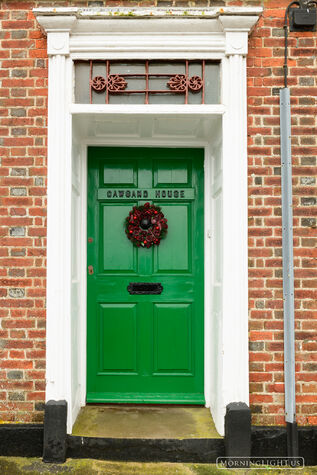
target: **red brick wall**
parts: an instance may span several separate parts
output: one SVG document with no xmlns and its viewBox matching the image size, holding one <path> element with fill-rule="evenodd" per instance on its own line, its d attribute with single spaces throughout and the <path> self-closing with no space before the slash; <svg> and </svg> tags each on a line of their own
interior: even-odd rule
<svg viewBox="0 0 317 475">
<path fill-rule="evenodd" d="M 9 2 L 2 2 L 0 14 L 1 27 L 0 34 L 0 148 L 1 158 L 0 177 L 1 181 L 0 194 L 0 261 L 0 421 L 28 422 L 42 420 L 45 382 L 45 282 L 46 186 L 47 80 L 46 43 L 34 19 L 31 8 L 41 5 L 86 5 L 93 2 Z M 273 88 L 282 87 L 283 41 L 282 23 L 287 1 L 267 0 L 263 15 L 251 36 L 248 63 L 249 208 L 250 372 L 251 407 L 255 424 L 284 424 L 283 351 L 283 312 L 282 287 L 279 122 L 278 96 L 272 95 Z M 317 371 L 316 253 L 314 247 L 316 243 L 316 96 L 317 90 L 316 33 L 292 33 L 290 40 L 290 84 L 292 97 L 295 273 L 297 403 L 298 421 L 302 424 L 317 424 Z M 170 6 L 173 2 L 165 1 L 120 2 L 115 0 L 103 2 L 106 6 L 126 5 L 135 6 Z M 218 5 L 223 3 L 198 0 L 196 6 Z M 174 6 L 186 6 L 195 2 L 175 1 Z M 243 2 L 227 2 L 227 5 L 241 5 Z"/>
<path fill-rule="evenodd" d="M 279 133 L 279 97 L 273 95 L 273 88 L 283 87 L 283 53 L 284 42 L 282 25 L 286 7 L 289 2 L 273 0 L 265 3 L 266 8 L 251 38 L 248 61 L 249 179 L 249 245 L 250 387 L 253 422 L 259 424 L 284 424 L 283 345 L 283 304 L 282 291 L 281 194 Z M 294 245 L 296 329 L 296 377 L 297 419 L 300 424 L 317 424 L 317 317 L 316 224 L 316 177 L 317 173 L 316 162 L 317 147 L 316 142 L 316 114 L 317 76 L 316 45 L 317 33 L 290 33 L 289 46 L 289 86 L 291 91 L 292 127 Z"/>
<path fill-rule="evenodd" d="M 0 56 L 1 67 L 0 72 L 0 148 L 1 160 L 0 177 L 1 181 L 0 198 L 0 354 L 0 420 L 26 422 L 37 421 L 42 419 L 45 384 L 45 300 L 46 208 L 47 73 L 46 42 L 38 28 L 31 10 L 35 4 L 26 2 L 3 2 L 0 14 L 1 25 L 0 36 L 1 43 Z"/>
</svg>

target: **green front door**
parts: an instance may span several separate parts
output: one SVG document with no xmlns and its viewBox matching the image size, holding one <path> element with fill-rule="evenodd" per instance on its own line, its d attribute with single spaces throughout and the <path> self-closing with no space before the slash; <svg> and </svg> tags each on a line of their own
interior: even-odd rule
<svg viewBox="0 0 317 475">
<path fill-rule="evenodd" d="M 204 404 L 204 200 L 203 153 L 201 149 L 141 148 L 120 148 L 90 147 L 88 151 L 88 227 L 87 241 L 88 253 L 87 272 L 88 288 L 87 311 L 87 402 L 111 402 Z M 125 219 L 134 206 L 140 206 L 148 202 L 160 206 L 168 222 L 168 234 L 159 244 L 150 248 L 136 247 L 125 235 Z M 129 294 L 128 285 L 138 283 L 160 283 L 163 289 L 160 294 Z"/>
</svg>

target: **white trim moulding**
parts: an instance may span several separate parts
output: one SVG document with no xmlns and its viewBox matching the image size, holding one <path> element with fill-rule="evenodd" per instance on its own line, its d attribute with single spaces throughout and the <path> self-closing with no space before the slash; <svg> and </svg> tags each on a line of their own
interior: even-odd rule
<svg viewBox="0 0 317 475">
<path fill-rule="evenodd" d="M 174 114 L 187 116 L 192 115 L 206 116 L 213 115 L 223 115 L 227 108 L 223 105 L 149 105 L 133 104 L 133 114 L 137 115 L 141 114 L 152 115 L 169 115 Z M 131 108 L 124 104 L 117 105 L 87 104 L 71 104 L 70 111 L 73 115 L 82 114 L 108 114 L 131 115 Z"/>
</svg>

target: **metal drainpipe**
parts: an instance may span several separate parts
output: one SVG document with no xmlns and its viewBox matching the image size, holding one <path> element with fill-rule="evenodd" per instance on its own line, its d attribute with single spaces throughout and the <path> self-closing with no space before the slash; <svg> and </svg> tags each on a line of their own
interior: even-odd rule
<svg viewBox="0 0 317 475">
<path fill-rule="evenodd" d="M 282 242 L 283 264 L 283 288 L 284 310 L 284 372 L 285 394 L 285 415 L 287 426 L 287 456 L 298 456 L 298 436 L 296 418 L 295 387 L 295 350 L 294 307 L 294 279 L 293 256 L 293 223 L 292 200 L 292 169 L 291 146 L 291 123 L 290 100 L 290 90 L 286 87 L 280 90 L 280 112 L 281 146 L 281 176 L 282 198 Z"/>
<path fill-rule="evenodd" d="M 289 4 L 285 12 L 284 25 L 284 41 L 285 39 L 284 51 L 285 59 L 283 68 L 284 70 L 284 88 L 280 89 L 280 132 L 281 154 L 281 183 L 282 205 L 282 237 L 283 283 L 284 331 L 284 374 L 285 396 L 285 416 L 287 427 L 287 456 L 298 456 L 298 435 L 296 419 L 295 378 L 295 339 L 294 316 L 294 278 L 293 255 L 293 222 L 292 199 L 292 167 L 291 144 L 291 125 L 290 92 L 287 86 L 288 72 L 287 60 L 288 58 L 288 27 L 287 20 L 289 15 L 289 11 L 292 6 L 300 6 L 296 0 Z"/>
<path fill-rule="evenodd" d="M 296 31 L 316 31 L 316 15 L 310 15 L 311 9 L 317 8 L 317 0 L 293 0 L 286 9 L 284 20 L 284 37 L 285 41 L 284 54 L 284 88 L 280 90 L 280 100 L 281 168 L 282 203 L 282 241 L 283 263 L 283 288 L 284 310 L 284 371 L 285 393 L 285 417 L 287 425 L 287 456 L 298 456 L 298 435 L 296 419 L 295 380 L 295 339 L 294 316 L 294 278 L 293 255 L 293 223 L 292 200 L 292 169 L 291 146 L 291 125 L 290 92 L 287 86 L 288 72 L 288 20 L 290 13 L 290 8 L 300 8 L 300 21 Z"/>
</svg>

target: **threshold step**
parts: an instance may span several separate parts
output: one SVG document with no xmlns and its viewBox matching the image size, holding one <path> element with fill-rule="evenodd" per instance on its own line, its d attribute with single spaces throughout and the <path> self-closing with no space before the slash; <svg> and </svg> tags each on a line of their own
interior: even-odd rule
<svg viewBox="0 0 317 475">
<path fill-rule="evenodd" d="M 73 428 L 72 435 L 77 436 L 110 438 L 173 439 L 222 439 L 216 430 L 209 408 L 201 407 L 178 406 L 128 405 L 120 405 L 88 405 L 81 409 Z"/>
<path fill-rule="evenodd" d="M 76 458 L 87 458 L 118 461 L 151 462 L 214 463 L 218 457 L 224 455 L 224 440 L 216 431 L 209 409 L 201 407 L 177 406 L 102 405 L 94 406 L 88 405 L 81 410 L 74 426 L 72 435 L 67 435 L 67 457 Z"/>
</svg>

